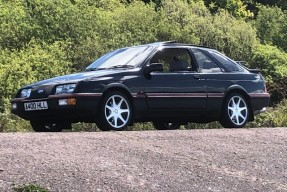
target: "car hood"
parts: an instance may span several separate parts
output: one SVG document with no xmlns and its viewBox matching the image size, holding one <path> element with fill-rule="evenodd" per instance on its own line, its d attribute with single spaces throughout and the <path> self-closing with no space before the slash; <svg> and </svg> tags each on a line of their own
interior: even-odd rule
<svg viewBox="0 0 287 192">
<path fill-rule="evenodd" d="M 27 86 L 25 87 L 30 87 L 46 85 L 60 84 L 77 82 L 82 80 L 96 78 L 106 76 L 108 76 L 112 74 L 116 74 L 124 71 L 122 70 L 102 70 L 98 71 L 89 71 L 85 72 L 77 73 L 61 76 L 56 77 L 40 81 Z"/>
</svg>

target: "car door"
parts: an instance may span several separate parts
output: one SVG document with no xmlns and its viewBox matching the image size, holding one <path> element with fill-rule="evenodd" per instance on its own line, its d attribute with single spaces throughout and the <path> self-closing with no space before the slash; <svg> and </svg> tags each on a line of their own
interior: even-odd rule
<svg viewBox="0 0 287 192">
<path fill-rule="evenodd" d="M 225 56 L 214 50 L 208 49 L 197 49 L 195 48 L 191 50 L 195 58 L 201 78 L 204 78 L 206 83 L 207 103 L 207 110 L 211 113 L 212 112 L 217 115 L 221 113 L 223 103 L 226 92 L 231 89 L 241 89 L 249 87 L 252 87 L 252 84 L 256 84 L 259 78 L 259 76 L 255 74 L 246 73 L 244 68 L 237 65 Z"/>
<path fill-rule="evenodd" d="M 190 55 L 189 49 L 185 48 L 166 48 L 162 49 L 159 49 L 155 54 L 150 60 L 147 64 L 156 63 L 162 63 L 164 70 L 161 72 L 152 72 L 149 78 L 144 78 L 144 84 L 148 107 L 152 109 L 204 109 L 206 106 L 206 102 L 207 96 L 205 88 L 205 80 L 199 76 L 199 75 L 194 69 L 194 61 Z"/>
<path fill-rule="evenodd" d="M 223 103 L 226 90 L 239 82 L 243 76 L 242 73 L 238 73 L 226 72 L 226 67 L 220 63 L 206 50 L 202 50 L 194 48 L 196 49 L 191 49 L 194 56 L 197 64 L 200 77 L 205 79 L 207 97 L 207 111 L 209 111 L 210 116 L 216 116 L 220 115 Z"/>
</svg>

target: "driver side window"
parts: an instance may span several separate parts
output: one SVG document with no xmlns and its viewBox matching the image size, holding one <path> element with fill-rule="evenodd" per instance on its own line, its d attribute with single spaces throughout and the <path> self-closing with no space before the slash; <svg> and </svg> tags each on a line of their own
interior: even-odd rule
<svg viewBox="0 0 287 192">
<path fill-rule="evenodd" d="M 162 71 L 168 73 L 175 72 L 186 72 L 192 70 L 193 68 L 192 60 L 189 53 L 187 49 L 181 48 L 166 48 L 161 50 L 160 50 L 151 58 L 150 63 L 159 63 L 163 64 L 164 71 Z"/>
</svg>

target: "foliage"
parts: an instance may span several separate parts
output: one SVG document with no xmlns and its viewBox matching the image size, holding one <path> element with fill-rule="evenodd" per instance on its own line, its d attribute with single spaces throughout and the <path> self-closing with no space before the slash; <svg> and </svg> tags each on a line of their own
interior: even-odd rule
<svg viewBox="0 0 287 192">
<path fill-rule="evenodd" d="M 24 50 L 16 51 L 9 51 L 8 49 L 4 49 L 0 50 L 0 67 L 1 65 L 0 74 L 0 96 L 1 106 L 5 108 L 0 111 L 4 113 L 7 108 L 8 103 L 6 101 L 7 98 L 10 98 L 15 95 L 15 91 L 22 86 L 36 81 L 45 79 L 54 76 L 62 74 L 70 73 L 71 71 L 70 65 L 66 58 L 67 57 L 65 53 L 66 45 L 60 42 L 56 42 L 51 45 L 44 43 L 39 44 L 35 41 L 31 41 Z"/>
<path fill-rule="evenodd" d="M 286 10 L 287 8 L 287 1 L 285 0 L 271 0 L 273 1 L 267 0 L 243 0 L 246 1 L 251 4 L 251 3 L 255 4 L 258 3 L 268 6 L 272 7 L 273 6 L 277 6 L 284 10 Z"/>
<path fill-rule="evenodd" d="M 255 21 L 255 26 L 257 30 L 257 34 L 261 42 L 261 43 L 275 45 L 284 49 L 287 50 L 287 19 L 287 15 L 283 13 L 283 12 L 280 8 L 276 7 L 272 7 L 260 6 L 260 10 L 257 17 Z"/>
<path fill-rule="evenodd" d="M 6 113 L 0 113 L 0 132 L 21 132 L 32 131 L 32 129 L 30 125 L 29 121 L 24 120 L 19 117 L 14 115 L 9 112 L 4 112 Z"/>
<path fill-rule="evenodd" d="M 256 37 L 256 33 L 250 24 L 242 20 L 239 20 L 233 17 L 226 11 L 221 11 L 214 16 L 213 21 L 213 28 L 208 35 L 209 39 L 208 44 L 210 47 L 214 47 L 220 51 L 224 52 L 227 55 L 236 60 L 245 60 L 249 61 L 252 57 L 251 53 L 255 46 L 257 42 Z"/>
<path fill-rule="evenodd" d="M 0 16 L 0 50 L 4 48 L 13 49 L 19 49 L 29 42 L 32 36 L 34 31 L 37 30 L 37 27 L 33 21 L 28 15 L 22 3 L 22 1 L 13 1 L 15 2 L 1 0 L 0 3 L 0 11 L 1 9 Z"/>
<path fill-rule="evenodd" d="M 44 188 L 37 184 L 26 184 L 28 185 L 24 185 L 18 186 L 13 188 L 15 192 L 48 192 L 48 189 Z"/>
<path fill-rule="evenodd" d="M 195 44 L 199 44 L 215 48 L 229 56 L 237 60 L 249 60 L 251 57 L 251 51 L 256 43 L 256 33 L 251 24 L 247 23 L 243 20 L 237 19 L 231 15 L 226 11 L 221 11 L 214 15 L 212 15 L 202 2 L 193 3 L 195 2 L 187 3 L 186 1 L 176 0 L 165 0 L 162 4 L 162 8 L 160 11 L 160 20 L 161 20 L 159 32 L 159 40 L 176 40 L 187 43 Z"/>
<path fill-rule="evenodd" d="M 207 123 L 203 124 L 195 123 L 189 123 L 186 125 L 184 125 L 180 128 L 189 129 L 211 129 L 218 128 L 222 128 L 221 124 L 217 121 L 215 122 Z"/>
<path fill-rule="evenodd" d="M 63 131 L 67 131 L 80 132 L 78 131 L 92 132 L 99 131 L 98 126 L 97 128 L 96 124 L 92 123 L 76 123 L 72 125 L 72 130 L 65 130 Z"/>
<path fill-rule="evenodd" d="M 145 123 L 135 123 L 132 127 L 128 127 L 128 130 L 131 131 L 136 131 L 151 130 L 155 130 L 152 123 L 151 122 L 147 122 Z"/>
<path fill-rule="evenodd" d="M 250 123 L 250 126 L 253 127 L 286 127 L 287 125 L 287 100 L 285 99 L 273 108 L 268 108 L 266 112 L 257 116 L 256 117 L 254 122 Z"/>
<path fill-rule="evenodd" d="M 267 45 L 263 45 L 259 44 L 253 50 L 253 55 L 252 59 L 250 63 L 250 67 L 262 69 L 262 72 L 265 77 L 268 81 L 271 81 L 282 78 L 282 77 L 287 76 L 287 53 L 281 50 L 274 46 Z"/>
<path fill-rule="evenodd" d="M 287 76 L 284 76 L 286 77 L 276 79 L 272 82 L 268 82 L 267 85 L 267 89 L 268 91 L 271 95 L 270 102 L 270 106 L 274 106 L 274 105 L 279 103 L 281 101 L 285 99 L 287 99 Z"/>
<path fill-rule="evenodd" d="M 222 127 L 219 122 L 214 122 L 210 123 L 203 124 L 193 123 L 188 123 L 187 125 L 183 125 L 179 128 L 184 129 L 205 129 L 218 128 Z M 67 131 L 73 131 L 77 132 L 79 131 L 92 132 L 99 131 L 99 130 L 95 124 L 85 123 L 78 123 L 73 125 L 72 130 L 64 130 Z M 156 130 L 151 122 L 146 122 L 144 123 L 135 123 L 134 125 L 127 128 L 126 131 L 137 131 L 152 130 Z"/>
<path fill-rule="evenodd" d="M 249 10 L 247 8 L 247 4 L 246 4 L 241 0 L 221 0 L 215 1 L 211 0 L 207 0 L 205 1 L 206 5 L 210 7 L 211 11 L 215 12 L 219 9 L 224 9 L 228 11 L 236 17 L 243 18 L 253 17 L 253 13 Z"/>
</svg>

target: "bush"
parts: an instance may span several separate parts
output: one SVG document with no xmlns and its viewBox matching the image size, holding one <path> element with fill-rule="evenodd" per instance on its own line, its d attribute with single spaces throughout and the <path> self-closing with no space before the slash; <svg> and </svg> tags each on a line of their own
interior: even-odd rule
<svg viewBox="0 0 287 192">
<path fill-rule="evenodd" d="M 271 96 L 270 101 L 270 106 L 273 106 L 277 104 L 283 100 L 283 99 L 287 99 L 287 78 L 285 75 L 285 77 L 277 79 L 276 79 L 272 82 L 268 82 L 267 85 L 267 89 Z"/>
<path fill-rule="evenodd" d="M 252 59 L 250 63 L 250 67 L 254 68 L 258 68 L 261 69 L 264 76 L 267 80 L 267 81 L 271 82 L 277 79 L 280 79 L 286 76 L 287 76 L 287 53 L 282 51 L 276 47 L 275 46 L 267 45 L 257 45 L 254 49 L 253 51 L 253 55 Z"/>
<path fill-rule="evenodd" d="M 13 188 L 15 192 L 48 192 L 49 190 L 37 184 L 27 184 L 25 185 L 17 186 Z"/>
<path fill-rule="evenodd" d="M 284 49 L 286 52 L 287 50 L 287 38 L 286 40 L 287 34 L 286 36 L 287 30 L 287 15 L 283 13 L 283 11 L 279 8 L 275 6 L 275 7 L 260 6 L 259 8 L 260 8 L 259 12 L 255 21 L 255 26 L 257 30 L 257 33 L 258 37 L 263 44 L 269 44 L 277 46 Z"/>
<path fill-rule="evenodd" d="M 250 123 L 249 126 L 252 127 L 286 127 L 287 125 L 287 100 L 284 100 L 278 104 L 273 108 L 268 108 L 266 112 L 255 117 L 255 118 L 254 122 Z"/>
<path fill-rule="evenodd" d="M 19 117 L 14 115 L 9 112 L 5 113 L 0 113 L 0 132 L 23 132 L 32 131 L 31 125 L 30 125 L 29 121 L 24 120 Z"/>
</svg>

